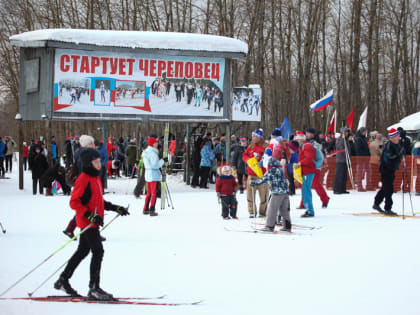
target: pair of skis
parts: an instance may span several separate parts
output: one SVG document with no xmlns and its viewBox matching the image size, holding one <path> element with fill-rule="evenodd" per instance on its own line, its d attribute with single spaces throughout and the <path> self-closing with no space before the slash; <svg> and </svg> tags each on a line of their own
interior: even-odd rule
<svg viewBox="0 0 420 315">
<path fill-rule="evenodd" d="M 125 305 L 164 306 L 199 305 L 202 301 L 202 300 L 190 302 L 157 302 L 151 300 L 162 300 L 167 296 L 165 295 L 154 297 L 126 297 L 116 298 L 112 300 L 93 300 L 83 296 L 77 297 L 69 296 L 65 296 L 55 295 L 57 296 L 33 297 L 28 297 L 6 298 L 0 298 L 0 300 L 22 300 L 42 302 L 60 302 L 77 303 L 100 304 L 110 304 L 117 305 L 121 304 Z"/>
</svg>

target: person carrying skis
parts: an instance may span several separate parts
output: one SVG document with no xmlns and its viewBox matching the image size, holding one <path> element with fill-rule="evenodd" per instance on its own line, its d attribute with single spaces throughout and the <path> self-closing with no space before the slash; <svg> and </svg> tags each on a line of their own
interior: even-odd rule
<svg viewBox="0 0 420 315">
<path fill-rule="evenodd" d="M 106 292 L 99 287 L 101 266 L 104 252 L 101 238 L 99 232 L 99 226 L 104 225 L 104 210 L 109 210 L 114 211 L 124 216 L 129 214 L 128 210 L 121 206 L 115 205 L 103 199 L 103 193 L 101 181 L 99 176 L 101 169 L 101 160 L 99 152 L 92 148 L 87 148 L 79 154 L 82 162 L 82 173 L 76 180 L 70 201 L 70 207 L 76 211 L 76 220 L 77 226 L 81 229 L 89 228 L 85 232 L 80 235 L 78 248 L 68 262 L 65 269 L 61 274 L 59 278 L 54 284 L 54 289 L 61 290 L 72 296 L 80 296 L 77 291 L 72 288 L 69 281 L 78 265 L 91 251 L 92 255 L 90 267 L 90 277 L 88 297 L 94 300 L 113 300 L 112 294 Z"/>
<path fill-rule="evenodd" d="M 145 169 L 145 177 L 147 188 L 147 193 L 143 210 L 143 214 L 152 216 L 156 216 L 158 215 L 155 209 L 155 205 L 157 197 L 157 187 L 158 183 L 161 179 L 160 169 L 164 164 L 164 162 L 167 162 L 167 158 L 163 159 L 159 159 L 159 153 L 158 149 L 159 143 L 157 138 L 150 136 L 147 141 L 148 147 L 144 150 L 142 154 L 143 162 Z"/>
<path fill-rule="evenodd" d="M 278 215 L 278 210 L 284 221 L 282 231 L 286 231 L 291 232 L 290 204 L 288 187 L 285 175 L 280 162 L 275 157 L 271 157 L 268 163 L 268 170 L 262 178 L 257 180 L 251 180 L 249 185 L 256 186 L 262 185 L 269 182 L 271 187 L 271 197 L 268 205 L 267 216 L 265 227 L 261 230 L 270 232 L 274 231 L 275 226 Z"/>
<path fill-rule="evenodd" d="M 219 176 L 216 181 L 216 191 L 219 202 L 222 204 L 222 215 L 223 219 L 237 219 L 237 206 L 236 193 L 238 188 L 238 184 L 235 179 L 232 175 L 232 170 L 230 166 L 224 165 L 218 169 Z"/>
</svg>

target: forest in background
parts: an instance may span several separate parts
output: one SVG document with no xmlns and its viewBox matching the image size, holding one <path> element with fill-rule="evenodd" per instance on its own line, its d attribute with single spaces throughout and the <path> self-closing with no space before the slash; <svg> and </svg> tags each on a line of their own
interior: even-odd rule
<svg viewBox="0 0 420 315">
<path fill-rule="evenodd" d="M 249 53 L 247 59 L 233 63 L 233 86 L 260 84 L 263 90 L 262 123 L 232 123 L 233 133 L 245 135 L 260 125 L 268 133 L 275 127 L 279 127 L 286 115 L 294 129 L 302 129 L 310 126 L 325 131 L 328 116 L 336 108 L 339 123 L 355 108 L 355 128 L 362 111 L 368 106 L 367 126 L 369 130 L 385 131 L 386 127 L 403 117 L 420 110 L 420 2 L 416 0 L 253 0 L 83 0 L 0 0 L 0 130 L 1 134 L 16 134 L 15 116 L 18 111 L 19 91 L 19 50 L 9 45 L 9 36 L 32 30 L 51 28 L 71 28 L 184 32 L 219 35 L 237 38 L 248 43 Z M 52 133 L 57 134 L 68 128 L 69 133 L 85 133 L 99 130 L 102 124 L 97 122 L 52 122 Z M 321 97 L 330 89 L 334 89 L 333 105 L 324 111 L 311 113 L 308 106 Z M 25 140 L 38 137 L 40 132 L 44 132 L 45 122 L 25 122 Z M 116 133 L 129 134 L 136 128 L 136 124 L 119 122 L 112 125 Z M 152 130 L 158 133 L 163 124 L 153 124 L 149 126 L 140 125 L 141 133 Z M 209 124 L 209 128 L 218 134 L 224 132 L 224 126 Z M 206 128 L 201 124 L 196 130 Z"/>
</svg>

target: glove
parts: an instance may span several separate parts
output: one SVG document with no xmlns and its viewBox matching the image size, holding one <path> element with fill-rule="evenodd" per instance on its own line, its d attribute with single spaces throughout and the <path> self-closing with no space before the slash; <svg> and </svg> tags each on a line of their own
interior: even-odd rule
<svg viewBox="0 0 420 315">
<path fill-rule="evenodd" d="M 162 159 L 164 160 L 163 161 L 166 163 L 168 162 L 168 158 L 166 157 Z"/>
<path fill-rule="evenodd" d="M 128 208 L 125 208 L 121 206 L 117 206 L 117 207 L 115 211 L 119 213 L 122 217 L 123 216 L 131 214 L 128 212 Z"/>
<path fill-rule="evenodd" d="M 102 226 L 104 223 L 102 217 L 89 211 L 86 211 L 84 215 L 87 218 L 93 223 L 96 225 Z"/>
<path fill-rule="evenodd" d="M 256 157 L 258 160 L 260 158 L 260 154 L 259 154 L 256 152 L 253 153 L 254 157 Z"/>
<path fill-rule="evenodd" d="M 255 186 L 255 181 L 253 180 L 251 180 L 250 183 L 251 186 Z"/>
<path fill-rule="evenodd" d="M 218 191 L 217 196 L 219 205 L 221 201 L 221 195 Z"/>
<path fill-rule="evenodd" d="M 287 159 L 282 158 L 284 159 L 281 159 L 280 164 L 282 168 L 287 162 L 286 161 L 286 160 Z"/>
</svg>

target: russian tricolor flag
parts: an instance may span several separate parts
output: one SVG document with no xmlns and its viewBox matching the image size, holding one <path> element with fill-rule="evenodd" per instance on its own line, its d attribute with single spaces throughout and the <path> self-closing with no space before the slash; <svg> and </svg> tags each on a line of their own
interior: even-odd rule
<svg viewBox="0 0 420 315">
<path fill-rule="evenodd" d="M 323 109 L 332 104 L 333 94 L 333 90 L 330 90 L 325 96 L 311 105 L 310 104 L 311 111 L 318 111 Z"/>
</svg>

